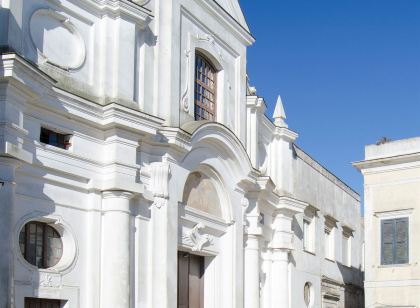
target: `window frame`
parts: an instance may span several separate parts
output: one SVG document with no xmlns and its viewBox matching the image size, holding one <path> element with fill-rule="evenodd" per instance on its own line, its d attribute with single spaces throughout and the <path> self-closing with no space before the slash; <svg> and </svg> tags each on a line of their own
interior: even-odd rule
<svg viewBox="0 0 420 308">
<path fill-rule="evenodd" d="M 354 236 L 353 235 L 353 230 L 345 226 L 342 226 L 342 231 L 341 248 L 341 258 L 342 264 L 348 267 L 352 266 L 352 240 Z M 345 261 L 344 259 L 343 251 L 344 247 L 344 241 L 345 237 L 347 240 L 347 248 L 346 246 L 347 257 Z"/>
<path fill-rule="evenodd" d="M 71 146 L 71 140 L 72 134 L 64 133 L 58 131 L 53 129 L 51 129 L 45 126 L 41 126 L 40 129 L 39 137 L 39 141 L 44 144 L 48 145 L 65 150 L 68 150 Z M 49 140 L 50 136 L 55 136 L 56 141 L 52 142 Z M 62 141 L 58 142 L 59 138 L 61 140 L 62 138 Z M 47 141 L 45 138 L 46 136 L 48 139 Z"/>
<path fill-rule="evenodd" d="M 216 121 L 217 119 L 217 113 L 218 103 L 217 99 L 218 81 L 218 71 L 216 67 L 210 59 L 206 55 L 199 51 L 195 49 L 194 72 L 194 85 L 193 89 L 194 101 L 194 120 L 197 121 L 201 120 Z M 198 71 L 198 61 L 199 57 L 212 71 L 214 77 L 212 81 L 214 85 L 214 89 L 212 89 L 208 86 L 201 80 L 197 79 Z M 197 87 L 200 86 L 213 95 L 214 100 L 212 101 L 206 97 L 207 100 L 210 100 L 213 105 L 213 110 L 209 107 L 205 105 L 202 101 L 197 99 L 197 94 L 202 95 L 202 93 L 198 93 Z M 201 115 L 197 117 L 197 108 L 201 108 L 210 115 L 212 116 L 212 119 L 203 117 Z M 205 78 L 209 78 L 207 74 Z"/>
<path fill-rule="evenodd" d="M 324 258 L 330 261 L 335 262 L 337 257 L 336 250 L 336 239 L 337 221 L 332 217 L 328 215 L 327 215 L 323 218 L 325 219 L 324 224 Z M 327 240 L 328 242 L 328 250 L 327 252 L 326 246 Z"/>
<path fill-rule="evenodd" d="M 303 250 L 310 253 L 315 254 L 316 247 L 315 242 L 316 222 L 314 217 L 311 218 L 304 216 L 303 221 Z M 305 232 L 305 225 L 307 225 L 307 232 Z"/>
<path fill-rule="evenodd" d="M 412 211 L 413 213 L 413 208 L 406 208 L 404 209 L 394 210 L 388 211 L 376 212 L 372 215 L 377 218 L 376 228 L 377 232 L 377 238 L 376 242 L 378 254 L 376 256 L 377 263 L 379 267 L 394 267 L 409 266 L 412 259 L 412 249 L 409 248 L 412 247 L 412 236 L 409 235 L 412 234 L 412 224 L 410 223 L 411 217 Z M 395 219 L 399 218 L 408 218 L 408 263 L 398 264 L 382 264 L 382 249 L 381 228 L 382 220 Z"/>
<path fill-rule="evenodd" d="M 380 220 L 380 231 L 379 235 L 380 241 L 380 265 L 383 266 L 398 266 L 403 265 L 410 264 L 410 220 L 408 216 L 404 217 L 384 218 Z M 407 262 L 397 263 L 396 252 L 396 226 L 397 220 L 405 220 L 407 224 L 407 258 Z M 392 263 L 389 263 L 385 264 L 384 261 L 383 251 L 384 247 L 382 228 L 385 221 L 392 221 L 394 229 L 393 230 L 393 238 L 392 253 L 393 251 Z"/>
<path fill-rule="evenodd" d="M 29 264 L 39 269 L 43 270 L 52 268 L 61 262 L 60 261 L 63 257 L 64 245 L 63 241 L 62 236 L 59 231 L 52 226 L 48 223 L 40 221 L 33 220 L 24 224 L 19 234 L 19 249 L 22 256 L 25 261 Z M 60 256 L 55 264 L 49 266 L 48 261 L 49 257 L 48 250 L 48 243 L 49 241 L 47 232 L 47 228 L 51 228 L 54 233 L 57 234 L 61 244 L 61 252 Z M 35 261 L 33 264 L 27 257 L 29 249 L 30 243 L 29 239 L 30 235 L 30 226 L 31 224 L 35 225 L 35 250 L 34 255 Z M 36 249 L 38 238 L 37 240 L 37 235 L 38 227 L 42 227 L 42 236 L 41 243 L 42 247 L 41 260 L 41 267 L 37 263 L 37 254 Z M 21 244 L 21 234 L 24 233 L 24 242 L 23 240 L 24 251 L 22 251 Z"/>
</svg>

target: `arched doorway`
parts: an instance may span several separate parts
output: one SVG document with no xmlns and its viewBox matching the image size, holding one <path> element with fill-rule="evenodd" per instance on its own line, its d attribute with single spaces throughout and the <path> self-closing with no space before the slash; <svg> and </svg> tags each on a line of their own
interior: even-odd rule
<svg viewBox="0 0 420 308">
<path fill-rule="evenodd" d="M 223 188 L 215 172 L 207 168 L 200 168 L 200 171 L 195 171 L 190 173 L 185 183 L 182 202 L 180 205 L 179 230 L 178 273 L 178 308 L 202 308 L 217 307 L 218 295 L 220 293 L 215 284 L 220 271 L 218 264 L 219 246 L 227 227 L 223 217 L 224 211 L 222 205 L 223 201 Z"/>
</svg>

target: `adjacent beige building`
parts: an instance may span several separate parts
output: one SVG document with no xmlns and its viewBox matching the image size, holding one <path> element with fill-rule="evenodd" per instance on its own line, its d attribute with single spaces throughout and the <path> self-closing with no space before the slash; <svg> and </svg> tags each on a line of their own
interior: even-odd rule
<svg viewBox="0 0 420 308">
<path fill-rule="evenodd" d="M 365 307 L 420 307 L 420 137 L 401 140 L 381 142 L 377 144 L 365 146 L 365 160 L 353 164 L 361 171 L 364 177 L 365 219 Z"/>
</svg>

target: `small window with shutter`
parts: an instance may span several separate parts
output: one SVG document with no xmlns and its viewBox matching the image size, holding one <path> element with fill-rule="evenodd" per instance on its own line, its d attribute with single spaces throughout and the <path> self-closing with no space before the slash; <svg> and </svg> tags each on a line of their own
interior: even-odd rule
<svg viewBox="0 0 420 308">
<path fill-rule="evenodd" d="M 381 264 L 383 265 L 404 264 L 409 263 L 409 244 L 408 221 L 408 216 L 403 218 L 387 219 L 381 221 Z"/>
</svg>

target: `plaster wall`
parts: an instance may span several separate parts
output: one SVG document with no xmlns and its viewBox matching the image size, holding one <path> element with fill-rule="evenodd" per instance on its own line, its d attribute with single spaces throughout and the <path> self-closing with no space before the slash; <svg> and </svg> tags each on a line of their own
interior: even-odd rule
<svg viewBox="0 0 420 308">
<path fill-rule="evenodd" d="M 366 147 L 366 160 L 355 164 L 363 172 L 365 184 L 365 194 L 366 266 L 366 305 L 399 305 L 411 307 L 417 307 L 420 303 L 419 288 L 418 284 L 420 273 L 417 264 L 420 258 L 418 232 L 420 218 L 418 210 L 420 206 L 420 199 L 417 192 L 420 188 L 420 168 L 418 156 L 419 144 L 419 137 L 410 139 L 394 141 L 380 145 L 370 145 Z M 381 220 L 397 217 L 409 217 L 409 263 L 400 265 L 381 265 L 381 237 L 380 228 Z"/>
</svg>

